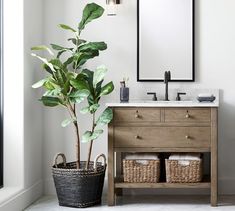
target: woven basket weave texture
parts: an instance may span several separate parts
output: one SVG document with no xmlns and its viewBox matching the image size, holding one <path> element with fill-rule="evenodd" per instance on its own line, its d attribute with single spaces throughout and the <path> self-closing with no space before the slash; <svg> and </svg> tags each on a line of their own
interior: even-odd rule
<svg viewBox="0 0 235 211">
<path fill-rule="evenodd" d="M 166 159 L 165 161 L 166 171 L 166 181 L 169 183 L 192 183 L 201 182 L 202 178 L 202 159 L 200 160 L 186 160 L 182 162 L 183 161 L 174 160 L 170 160 Z"/>
<path fill-rule="evenodd" d="M 160 174 L 160 161 L 158 160 L 130 160 L 124 159 L 123 162 L 123 166 L 124 182 L 127 182 L 132 183 L 130 182 L 139 183 L 155 183 L 159 182 Z"/>
</svg>

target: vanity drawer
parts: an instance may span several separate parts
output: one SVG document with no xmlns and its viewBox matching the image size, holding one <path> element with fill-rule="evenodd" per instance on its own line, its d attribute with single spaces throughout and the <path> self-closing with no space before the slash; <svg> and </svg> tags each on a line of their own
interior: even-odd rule
<svg viewBox="0 0 235 211">
<path fill-rule="evenodd" d="M 114 122 L 160 122 L 160 109 L 152 108 L 127 108 L 123 109 L 123 108 L 120 109 L 116 108 L 118 109 L 114 109 Z"/>
<path fill-rule="evenodd" d="M 211 120 L 211 110 L 208 108 L 166 108 L 165 111 L 165 122 L 210 122 Z"/>
<path fill-rule="evenodd" d="M 114 142 L 115 147 L 167 147 L 179 147 L 177 148 L 184 147 L 193 147 L 200 148 L 198 147 L 206 148 L 210 147 L 211 132 L 210 127 L 114 127 Z"/>
</svg>

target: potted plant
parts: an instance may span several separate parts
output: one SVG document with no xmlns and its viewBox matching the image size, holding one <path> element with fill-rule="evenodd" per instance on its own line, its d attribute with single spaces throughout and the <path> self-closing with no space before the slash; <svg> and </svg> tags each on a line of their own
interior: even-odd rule
<svg viewBox="0 0 235 211">
<path fill-rule="evenodd" d="M 71 47 L 65 47 L 55 44 L 51 44 L 51 48 L 56 52 L 56 56 L 48 46 L 38 46 L 32 47 L 32 50 L 45 50 L 50 54 L 50 58 L 47 59 L 32 53 L 32 56 L 36 57 L 43 62 L 43 69 L 48 73 L 47 77 L 34 84 L 32 87 L 37 88 L 42 87 L 46 90 L 40 100 L 45 106 L 53 107 L 60 106 L 64 107 L 68 111 L 69 117 L 61 123 L 64 128 L 71 123 L 74 127 L 76 135 L 76 162 L 67 163 L 65 155 L 61 153 L 56 155 L 52 169 L 53 176 L 59 202 L 60 206 L 79 207 L 86 207 L 101 203 L 102 192 L 106 166 L 106 160 L 103 154 L 97 156 L 94 162 L 90 161 L 92 149 L 93 141 L 99 137 L 104 131 L 100 128 L 109 123 L 112 119 L 112 109 L 106 108 L 97 119 L 96 117 L 97 111 L 100 107 L 99 102 L 101 97 L 110 94 L 114 88 L 112 81 L 103 86 L 104 79 L 107 69 L 105 66 L 100 66 L 94 71 L 83 69 L 83 65 L 89 60 L 99 55 L 99 52 L 105 50 L 108 46 L 103 42 L 91 42 L 81 39 L 81 34 L 87 24 L 93 20 L 102 16 L 104 12 L 104 8 L 94 3 L 85 5 L 82 18 L 76 29 L 60 23 L 59 27 L 65 30 L 69 30 L 74 36 L 67 40 L 71 43 Z M 79 124 L 81 124 L 77 118 L 77 105 L 86 99 L 88 103 L 86 107 L 81 109 L 82 114 L 90 113 L 93 120 L 91 130 L 88 130 L 82 135 L 81 142 L 90 142 L 87 161 L 81 161 L 80 156 L 80 143 Z M 63 163 L 57 164 L 57 159 L 60 155 L 63 159 Z M 104 157 L 104 164 L 96 161 L 101 157 Z"/>
</svg>

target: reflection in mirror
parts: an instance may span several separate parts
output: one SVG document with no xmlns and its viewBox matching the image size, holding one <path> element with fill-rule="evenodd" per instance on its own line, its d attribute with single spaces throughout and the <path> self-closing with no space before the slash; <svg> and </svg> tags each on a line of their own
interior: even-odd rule
<svg viewBox="0 0 235 211">
<path fill-rule="evenodd" d="M 171 71 L 171 81 L 194 81 L 194 16 L 194 0 L 138 0 L 138 68 L 137 73 L 138 81 L 163 81 L 164 73 L 166 71 Z"/>
</svg>

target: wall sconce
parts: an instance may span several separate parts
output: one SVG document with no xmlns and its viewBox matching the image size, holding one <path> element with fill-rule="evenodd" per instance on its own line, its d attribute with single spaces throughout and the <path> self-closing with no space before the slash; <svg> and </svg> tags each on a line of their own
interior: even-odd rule
<svg viewBox="0 0 235 211">
<path fill-rule="evenodd" d="M 107 10 L 107 15 L 110 16 L 115 16 L 117 13 L 117 5 L 120 4 L 120 0 L 106 0 Z"/>
</svg>

